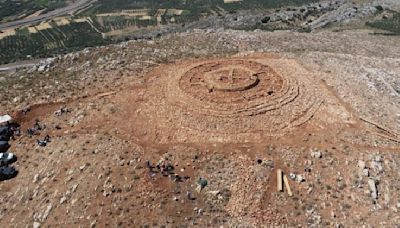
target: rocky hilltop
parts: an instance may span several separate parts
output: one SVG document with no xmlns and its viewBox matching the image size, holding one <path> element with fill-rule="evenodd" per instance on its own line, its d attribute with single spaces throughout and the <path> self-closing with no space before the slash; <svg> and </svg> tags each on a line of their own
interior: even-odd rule
<svg viewBox="0 0 400 228">
<path fill-rule="evenodd" d="M 19 126 L 7 149 L 19 158 L 12 165 L 19 171 L 16 177 L 1 182 L 0 225 L 4 227 L 11 225 L 40 227 L 53 226 L 160 226 L 164 227 L 187 226 L 321 226 L 343 227 L 374 226 L 399 226 L 400 194 L 399 170 L 400 162 L 400 49 L 398 36 L 374 35 L 365 30 L 334 31 L 327 29 L 304 33 L 293 31 L 241 31 L 208 26 L 203 29 L 189 29 L 184 32 L 167 34 L 155 39 L 140 39 L 107 46 L 91 48 L 50 59 L 32 68 L 0 75 L 0 114 L 10 114 Z M 316 26 L 329 20 L 329 15 L 309 23 Z M 369 3 L 370 10 L 380 10 L 375 3 Z M 272 14 L 266 25 L 274 20 Z"/>
</svg>

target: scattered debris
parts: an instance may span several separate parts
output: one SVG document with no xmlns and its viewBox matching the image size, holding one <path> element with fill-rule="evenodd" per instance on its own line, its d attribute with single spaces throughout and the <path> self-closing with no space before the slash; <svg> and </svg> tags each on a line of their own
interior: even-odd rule
<svg viewBox="0 0 400 228">
<path fill-rule="evenodd" d="M 41 224 L 38 222 L 34 222 L 33 224 L 33 228 L 40 228 Z"/>
<path fill-rule="evenodd" d="M 48 217 L 53 207 L 52 204 L 49 204 L 46 209 L 42 215 L 41 220 L 42 222 L 46 220 Z"/>
<path fill-rule="evenodd" d="M 376 200 L 378 197 L 378 192 L 375 180 L 371 179 L 368 180 L 368 184 L 370 191 L 370 192 L 372 199 Z"/>
<path fill-rule="evenodd" d="M 322 156 L 322 154 L 320 150 L 316 149 L 315 149 L 311 151 L 311 157 L 314 158 L 321 158 Z"/>
<path fill-rule="evenodd" d="M 21 112 L 24 116 L 25 115 L 32 110 L 31 109 L 30 107 L 26 107 L 22 109 L 21 108 Z"/>
<path fill-rule="evenodd" d="M 187 191 L 187 198 L 190 200 L 194 200 L 197 198 L 195 197 L 194 197 L 192 193 L 189 191 Z"/>
<path fill-rule="evenodd" d="M 370 163 L 371 169 L 372 169 L 377 173 L 381 173 L 383 171 L 383 167 L 382 162 L 383 160 L 381 156 L 379 155 L 375 157 Z"/>
<path fill-rule="evenodd" d="M 358 162 L 358 167 L 362 170 L 366 168 L 366 163 L 364 161 L 360 160 Z"/>
<path fill-rule="evenodd" d="M 33 183 L 37 183 L 39 179 L 39 174 L 38 173 L 36 174 L 35 175 L 33 179 Z"/>
<path fill-rule="evenodd" d="M 46 127 L 46 125 L 40 123 L 39 120 L 36 120 L 35 123 L 32 128 L 28 128 L 27 131 L 28 136 L 38 135 L 40 131 L 44 130 Z"/>
<path fill-rule="evenodd" d="M 97 220 L 93 220 L 95 221 L 91 222 L 90 227 L 91 228 L 97 227 L 96 226 Z"/>
<path fill-rule="evenodd" d="M 197 214 L 202 214 L 204 210 L 200 208 L 195 207 L 194 210 Z"/>
<path fill-rule="evenodd" d="M 79 184 L 76 184 L 72 186 L 71 191 L 71 192 L 75 192 Z"/>
<path fill-rule="evenodd" d="M 362 175 L 368 177 L 369 177 L 369 172 L 368 168 L 364 168 L 362 171 Z"/>
<path fill-rule="evenodd" d="M 56 116 L 60 116 L 66 113 L 69 113 L 70 111 L 68 108 L 64 107 L 63 107 L 58 110 L 54 112 L 55 117 Z"/>
<path fill-rule="evenodd" d="M 64 195 L 62 198 L 61 196 L 60 203 L 60 204 L 64 204 L 62 203 L 66 202 L 67 199 Z"/>
<path fill-rule="evenodd" d="M 39 64 L 36 67 L 38 72 L 42 72 L 46 71 L 46 72 L 50 70 L 54 63 L 57 59 L 58 58 L 46 58 L 48 59 L 41 60 Z"/>
<path fill-rule="evenodd" d="M 305 181 L 305 180 L 302 175 L 296 175 L 296 179 L 295 177 L 296 182 L 300 183 Z"/>
<path fill-rule="evenodd" d="M 97 95 L 97 98 L 100 98 L 108 96 L 114 95 L 118 92 L 114 91 L 112 91 L 110 92 L 102 93 Z"/>
</svg>

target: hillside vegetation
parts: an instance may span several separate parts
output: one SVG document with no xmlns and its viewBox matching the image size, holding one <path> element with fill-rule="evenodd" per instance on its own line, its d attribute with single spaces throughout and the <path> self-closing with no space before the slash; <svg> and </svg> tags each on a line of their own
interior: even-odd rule
<svg viewBox="0 0 400 228">
<path fill-rule="evenodd" d="M 0 22 L 14 20 L 19 17 L 27 16 L 35 12 L 40 10 L 44 10 L 49 11 L 60 7 L 65 6 L 66 2 L 65 0 L 31 0 L 33 1 L 27 0 L 0 0 Z"/>
<path fill-rule="evenodd" d="M 3 64 L 33 57 L 46 57 L 56 54 L 79 49 L 86 47 L 112 43 L 124 39 L 132 38 L 132 32 L 148 27 L 157 28 L 163 25 L 174 24 L 183 24 L 192 22 L 208 16 L 222 16 L 232 14 L 244 10 L 264 10 L 287 5 L 297 5 L 313 2 L 317 0 L 303 0 L 299 1 L 291 0 L 250 0 L 233 2 L 221 0 L 195 0 L 191 1 L 181 0 L 99 0 L 90 7 L 72 17 L 58 18 L 29 27 L 0 31 L 0 64 Z M 44 0 L 24 1 L 0 0 L 0 20 L 9 17 L 24 17 L 40 10 L 47 11 L 66 5 L 66 0 Z M 61 21 L 55 24 L 55 20 Z"/>
<path fill-rule="evenodd" d="M 388 18 L 370 22 L 367 22 L 366 24 L 371 27 L 388 31 L 394 35 L 400 35 L 400 13 L 396 13 L 390 18 Z"/>
</svg>

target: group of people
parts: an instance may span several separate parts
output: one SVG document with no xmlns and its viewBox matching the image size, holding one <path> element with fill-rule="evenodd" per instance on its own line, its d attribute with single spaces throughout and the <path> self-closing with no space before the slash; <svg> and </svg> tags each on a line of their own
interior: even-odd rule
<svg viewBox="0 0 400 228">
<path fill-rule="evenodd" d="M 10 122 L 11 121 L 5 121 L 7 122 L 0 123 L 0 181 L 2 181 L 10 179 L 15 177 L 18 173 L 18 172 L 11 164 L 17 161 L 17 156 L 13 153 L 8 151 L 9 147 L 10 149 L 10 143 L 9 145 L 10 140 L 14 138 L 14 132 L 18 130 L 18 125 Z"/>
<path fill-rule="evenodd" d="M 174 166 L 162 160 L 153 166 L 150 161 L 146 161 L 146 166 L 149 170 L 152 177 L 156 175 L 158 173 L 165 177 L 169 177 L 175 182 L 180 182 L 189 179 L 189 177 L 187 176 L 182 176 L 174 172 Z"/>
</svg>

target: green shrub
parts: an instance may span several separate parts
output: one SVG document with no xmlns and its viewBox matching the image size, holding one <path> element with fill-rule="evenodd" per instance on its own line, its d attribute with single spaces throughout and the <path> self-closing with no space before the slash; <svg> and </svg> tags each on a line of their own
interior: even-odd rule
<svg viewBox="0 0 400 228">
<path fill-rule="evenodd" d="M 387 19 L 383 19 L 371 22 L 367 22 L 366 25 L 375 28 L 385 30 L 397 35 L 400 35 L 400 13 L 397 13 L 393 15 L 393 17 Z"/>
</svg>

